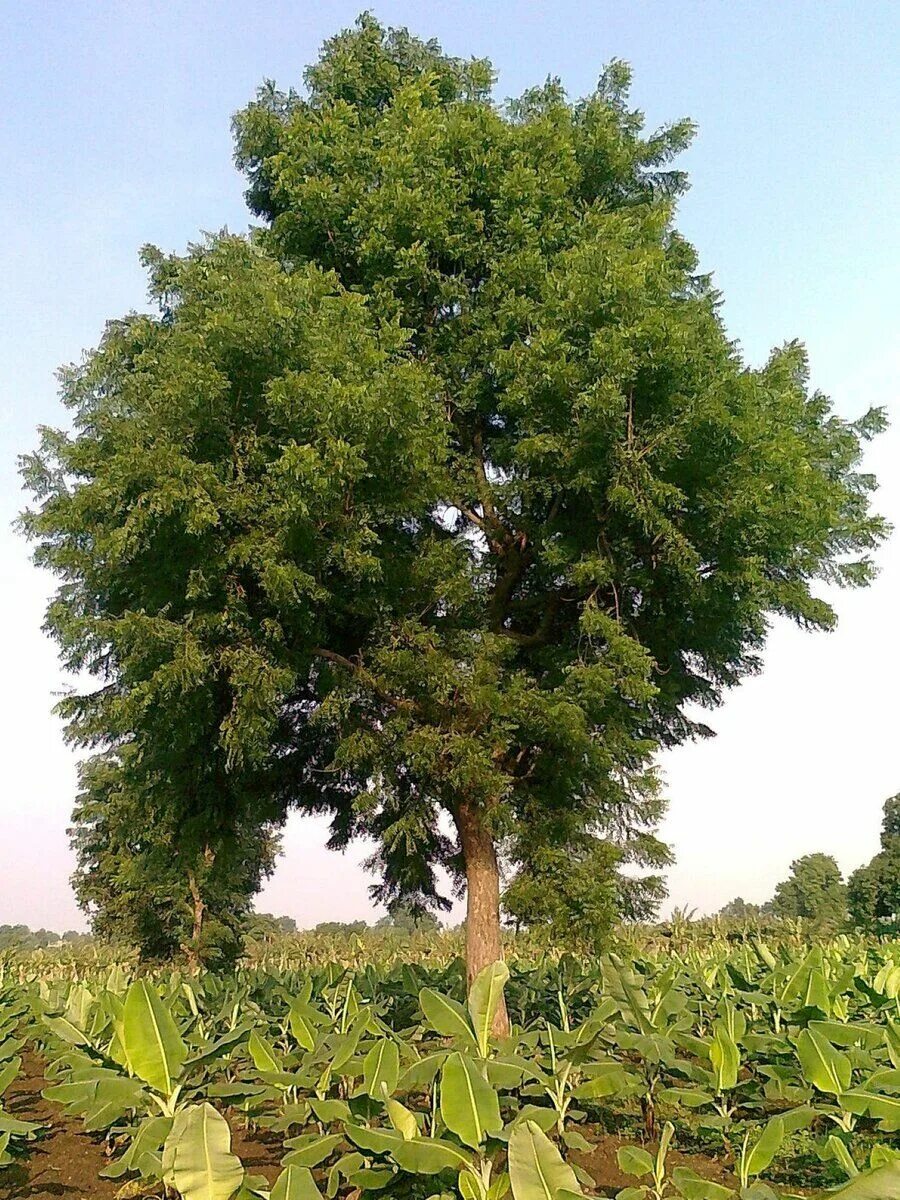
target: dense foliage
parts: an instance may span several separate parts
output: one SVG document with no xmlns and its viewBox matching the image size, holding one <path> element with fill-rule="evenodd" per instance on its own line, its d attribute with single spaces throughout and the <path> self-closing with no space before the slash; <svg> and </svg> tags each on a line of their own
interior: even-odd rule
<svg viewBox="0 0 900 1200">
<path fill-rule="evenodd" d="M 651 761 L 656 748 L 704 731 L 685 706 L 717 704 L 726 688 L 756 669 L 772 615 L 827 629 L 835 618 L 816 583 L 867 584 L 883 523 L 868 510 L 872 480 L 859 472 L 862 441 L 882 425 L 876 411 L 849 424 L 810 388 L 804 350 L 791 342 L 752 370 L 723 331 L 717 295 L 673 223 L 673 203 L 686 181 L 670 164 L 692 135 L 687 121 L 648 134 L 627 100 L 628 70 L 614 62 L 591 95 L 573 104 L 554 81 L 498 105 L 486 61 L 463 61 L 367 17 L 329 42 L 306 76 L 306 95 L 267 88 L 235 120 L 238 162 L 249 178 L 249 203 L 267 227 L 251 240 L 214 237 L 181 258 L 146 252 L 158 314 L 111 322 L 99 348 L 62 381 L 75 431 L 47 432 L 25 471 L 39 506 L 24 519 L 38 559 L 62 578 L 47 621 L 69 667 L 94 674 L 98 688 L 63 702 L 73 740 L 100 749 L 185 862 L 216 861 L 297 806 L 332 813 L 335 846 L 361 833 L 376 839 L 377 900 L 439 907 L 438 867 L 468 887 L 469 977 L 499 956 L 499 857 L 534 881 L 549 850 L 612 869 L 618 855 L 654 869 L 663 854 L 652 834 L 663 807 Z"/>
<path fill-rule="evenodd" d="M 776 915 L 783 918 L 803 918 L 825 926 L 837 927 L 845 922 L 847 911 L 847 894 L 840 870 L 834 858 L 823 853 L 813 853 L 792 861 L 790 877 L 777 886 L 771 907 Z"/>
<path fill-rule="evenodd" d="M 227 836 L 212 836 L 206 824 L 192 838 L 190 825 L 178 822 L 178 809 L 150 806 L 141 773 L 128 770 L 133 748 L 127 745 L 116 755 L 97 755 L 81 769 L 81 787 L 70 833 L 78 861 L 73 883 L 78 903 L 89 917 L 96 937 L 136 948 L 144 961 L 167 961 L 184 954 L 190 964 L 220 968 L 234 964 L 242 952 L 252 901 L 274 867 L 280 843 L 272 828 L 243 820 L 233 821 Z"/>
<path fill-rule="evenodd" d="M 881 838 L 881 850 L 870 862 L 853 873 L 848 882 L 848 904 L 851 917 L 857 926 L 875 932 L 896 929 L 900 915 L 900 796 L 893 796 L 885 802 Z"/>
</svg>

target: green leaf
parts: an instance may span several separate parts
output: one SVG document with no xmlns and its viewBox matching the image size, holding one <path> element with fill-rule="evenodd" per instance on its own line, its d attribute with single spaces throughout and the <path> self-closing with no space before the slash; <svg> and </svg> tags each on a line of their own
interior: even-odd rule
<svg viewBox="0 0 900 1200">
<path fill-rule="evenodd" d="M 394 1130 L 372 1129 L 348 1123 L 345 1127 L 345 1132 L 350 1141 L 362 1149 L 377 1154 L 383 1154 L 394 1151 L 398 1145 L 404 1141 L 402 1134 Z"/>
<path fill-rule="evenodd" d="M 292 1033 L 298 1044 L 307 1051 L 311 1051 L 315 1048 L 316 1042 L 315 1028 L 299 1006 L 295 1004 L 291 1009 L 289 1015 L 289 1022 Z"/>
<path fill-rule="evenodd" d="M 419 1091 L 429 1091 L 434 1079 L 447 1057 L 447 1051 L 440 1051 L 422 1057 L 415 1061 L 403 1071 L 399 1079 L 395 1090 L 402 1092 Z"/>
<path fill-rule="evenodd" d="M 715 1073 L 716 1090 L 720 1092 L 732 1089 L 737 1085 L 740 1066 L 740 1053 L 738 1047 L 723 1023 L 716 1021 L 713 1037 L 709 1047 L 709 1056 Z"/>
<path fill-rule="evenodd" d="M 509 1128 L 528 1120 L 534 1121 L 546 1133 L 556 1126 L 557 1118 L 555 1110 L 547 1106 L 538 1106 L 530 1103 L 524 1105 L 516 1114 Z"/>
<path fill-rule="evenodd" d="M 497 1094 L 484 1077 L 475 1061 L 457 1052 L 449 1056 L 442 1070 L 440 1098 L 441 1115 L 447 1127 L 469 1146 L 477 1148 L 487 1134 L 497 1134 L 502 1128 L 502 1122 Z"/>
<path fill-rule="evenodd" d="M 872 1093 L 861 1090 L 854 1090 L 840 1094 L 839 1101 L 841 1107 L 854 1114 L 867 1115 L 880 1121 L 879 1129 L 885 1132 L 895 1132 L 900 1129 L 900 1097 Z"/>
<path fill-rule="evenodd" d="M 602 1070 L 594 1069 L 587 1080 L 574 1089 L 573 1096 L 577 1099 L 596 1099 L 619 1095 L 627 1091 L 632 1084 L 633 1079 L 619 1063 L 605 1063 L 600 1065 Z"/>
<path fill-rule="evenodd" d="M 350 1121 L 352 1117 L 350 1108 L 346 1101 L 335 1099 L 318 1100 L 312 1097 L 309 1101 L 309 1107 L 321 1123 L 328 1124 L 335 1121 Z"/>
<path fill-rule="evenodd" d="M 24 1121 L 8 1115 L 0 1109 L 0 1133 L 6 1133 L 16 1136 L 30 1138 L 35 1132 L 41 1128 L 40 1123 Z"/>
<path fill-rule="evenodd" d="M 900 1162 L 895 1161 L 870 1171 L 862 1172 L 855 1176 L 846 1184 L 823 1195 L 841 1200 L 900 1200 Z"/>
<path fill-rule="evenodd" d="M 226 1120 L 208 1103 L 187 1107 L 176 1115 L 172 1129 L 166 1141 L 165 1156 L 170 1166 L 172 1182 L 184 1200 L 228 1200 L 240 1187 L 245 1174 L 239 1159 L 231 1151 L 231 1133 Z"/>
<path fill-rule="evenodd" d="M 284 1069 L 281 1060 L 277 1058 L 271 1046 L 254 1030 L 250 1035 L 248 1041 L 248 1051 L 257 1069 L 270 1072 L 280 1072 Z"/>
<path fill-rule="evenodd" d="M 626 1174 L 638 1177 L 653 1173 L 655 1165 L 654 1160 L 648 1152 L 642 1148 L 634 1146 L 623 1146 L 618 1148 L 616 1155 L 618 1164 L 621 1171 Z"/>
<path fill-rule="evenodd" d="M 448 1169 L 460 1169 L 473 1165 L 471 1159 L 461 1150 L 449 1142 L 440 1139 L 418 1138 L 408 1140 L 402 1139 L 391 1150 L 391 1156 L 402 1169 L 413 1174 L 435 1174 Z"/>
<path fill-rule="evenodd" d="M 165 1096 L 171 1095 L 187 1054 L 187 1048 L 168 1009 L 162 1002 L 153 986 L 144 979 L 138 979 L 130 986 L 125 1000 L 121 1035 L 125 1052 L 133 1073 Z"/>
<path fill-rule="evenodd" d="M 53 1017 L 44 1015 L 43 1021 L 53 1033 L 63 1041 L 73 1045 L 89 1045 L 89 1040 L 85 1033 L 64 1017 Z"/>
<path fill-rule="evenodd" d="M 809 1127 L 817 1116 L 816 1110 L 808 1105 L 802 1105 L 779 1114 L 784 1126 L 786 1136 L 787 1135 Z"/>
<path fill-rule="evenodd" d="M 466 1048 L 478 1051 L 478 1041 L 471 1027 L 465 1008 L 451 997 L 424 987 L 419 994 L 420 1006 L 428 1022 L 435 1031 L 443 1036 L 461 1040 Z"/>
<path fill-rule="evenodd" d="M 496 961 L 482 969 L 473 981 L 468 995 L 468 1009 L 481 1055 L 486 1058 L 489 1050 L 489 1042 L 493 1023 L 503 997 L 505 985 L 509 978 L 509 969 L 504 961 Z"/>
<path fill-rule="evenodd" d="M 458 1183 L 458 1188 L 463 1200 L 484 1200 L 484 1195 L 482 1186 L 479 1179 L 468 1171 L 460 1172 Z"/>
<path fill-rule="evenodd" d="M 678 1087 L 660 1089 L 657 1094 L 658 1099 L 670 1104 L 679 1105 L 690 1108 L 698 1108 L 713 1102 L 712 1095 L 699 1089 Z"/>
<path fill-rule="evenodd" d="M 768 1168 L 780 1149 L 785 1137 L 784 1121 L 777 1116 L 769 1120 L 758 1140 L 743 1160 L 747 1175 L 757 1175 Z"/>
<path fill-rule="evenodd" d="M 804 1029 L 799 1035 L 797 1041 L 797 1052 L 806 1080 L 820 1091 L 837 1095 L 849 1089 L 852 1070 L 849 1059 L 837 1050 L 821 1033 L 814 1029 Z"/>
<path fill-rule="evenodd" d="M 685 1200 L 728 1200 L 736 1195 L 733 1190 L 717 1183 L 705 1179 L 689 1168 L 683 1167 L 675 1167 L 672 1172 L 672 1181 L 676 1189 Z"/>
<path fill-rule="evenodd" d="M 386 1098 L 385 1105 L 389 1119 L 394 1129 L 401 1133 L 405 1140 L 410 1140 L 418 1136 L 419 1130 L 415 1115 L 401 1103 L 391 1098 Z"/>
<path fill-rule="evenodd" d="M 19 1055 L 10 1060 L 0 1071 L 0 1098 L 17 1076 L 22 1064 L 22 1059 Z"/>
<path fill-rule="evenodd" d="M 159 1151 L 168 1137 L 173 1125 L 173 1118 L 161 1116 L 146 1117 L 134 1133 L 126 1151 L 114 1164 L 100 1172 L 100 1176 L 106 1178 L 116 1178 L 129 1171 L 135 1170 L 143 1155 Z"/>
<path fill-rule="evenodd" d="M 335 1074 L 340 1073 L 343 1067 L 347 1065 L 356 1052 L 361 1037 L 368 1023 L 368 1014 L 364 1012 L 354 1019 L 346 1034 L 338 1036 L 333 1043 L 331 1068 Z"/>
<path fill-rule="evenodd" d="M 287 1140 L 284 1145 L 291 1150 L 283 1160 L 284 1165 L 291 1165 L 301 1167 L 311 1167 L 316 1166 L 327 1158 L 337 1146 L 341 1144 L 343 1138 L 341 1134 L 320 1135 L 304 1135 L 300 1137 Z"/>
<path fill-rule="evenodd" d="M 308 1168 L 289 1164 L 281 1171 L 272 1188 L 269 1200 L 322 1200 L 320 1191 L 315 1183 L 311 1172 Z"/>
<path fill-rule="evenodd" d="M 860 1173 L 849 1151 L 843 1141 L 839 1138 L 832 1134 L 827 1138 L 823 1158 L 827 1156 L 839 1164 L 849 1178 Z"/>
<path fill-rule="evenodd" d="M 508 1153 L 510 1181 L 514 1200 L 554 1200 L 561 1188 L 577 1194 L 582 1194 L 573 1170 L 562 1158 L 554 1144 L 533 1121 L 526 1121 L 516 1126 L 510 1136 Z"/>
<path fill-rule="evenodd" d="M 399 1075 L 399 1051 L 395 1040 L 384 1038 L 376 1042 L 365 1057 L 363 1071 L 364 1088 L 371 1097 L 383 1100 L 385 1092 L 389 1095 L 395 1091 Z"/>
<path fill-rule="evenodd" d="M 885 1044 L 886 1044 L 891 1062 L 894 1067 L 900 1069 L 900 1026 L 888 1018 L 884 1034 Z"/>
</svg>

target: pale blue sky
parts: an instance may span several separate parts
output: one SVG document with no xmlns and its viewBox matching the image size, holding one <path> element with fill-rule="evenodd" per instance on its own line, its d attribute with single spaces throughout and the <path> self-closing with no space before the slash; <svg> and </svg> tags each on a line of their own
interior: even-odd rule
<svg viewBox="0 0 900 1200">
<path fill-rule="evenodd" d="M 2 2 L 0 6 L 0 157 L 0 289 L 0 662 L 0 920 L 62 927 L 79 923 L 67 881 L 72 866 L 64 833 L 74 794 L 73 761 L 48 710 L 63 678 L 39 625 L 47 588 L 8 525 L 21 505 L 14 457 L 33 445 L 35 424 L 62 420 L 52 372 L 96 341 L 105 319 L 144 304 L 145 287 L 136 252 L 144 241 L 178 250 L 201 230 L 247 227 L 241 180 L 232 167 L 229 119 L 265 77 L 295 85 L 323 39 L 354 19 L 357 4 L 199 2 Z M 524 3 L 465 0 L 452 4 L 384 3 L 374 7 L 381 20 L 439 39 L 450 52 L 492 57 L 504 97 L 555 73 L 574 96 L 589 90 L 609 57 L 625 57 L 635 68 L 633 96 L 652 124 L 688 115 L 700 126 L 696 143 L 682 160 L 693 181 L 678 221 L 725 293 L 725 321 L 753 363 L 786 337 L 800 336 L 810 348 L 814 379 L 849 416 L 876 402 L 898 409 L 898 207 L 900 6 L 892 2 L 752 2 L 697 0 Z M 671 875 L 672 903 L 714 908 L 736 893 L 763 899 L 799 852 L 826 849 L 848 870 L 874 852 L 881 802 L 900 787 L 895 689 L 900 672 L 900 559 L 896 539 L 881 552 L 882 576 L 868 593 L 840 597 L 841 630 L 826 638 L 776 628 L 763 676 L 739 689 L 714 719 L 719 739 L 665 756 L 671 807 L 665 830 L 680 860 Z M 286 856 L 261 903 L 308 924 L 327 917 L 369 915 L 361 852 L 340 859 L 323 851 L 321 826 L 296 821 L 289 827 Z M 880 507 L 900 525 L 898 418 L 871 461 L 885 482 Z"/>
</svg>

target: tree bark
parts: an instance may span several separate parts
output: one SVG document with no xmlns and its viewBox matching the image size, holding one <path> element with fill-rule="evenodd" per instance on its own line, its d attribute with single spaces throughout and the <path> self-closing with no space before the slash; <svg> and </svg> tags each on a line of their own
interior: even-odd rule
<svg viewBox="0 0 900 1200">
<path fill-rule="evenodd" d="M 192 973 L 198 973 L 202 967 L 201 954 L 201 940 L 206 906 L 202 896 L 196 875 L 193 870 L 188 870 L 188 884 L 192 902 L 193 915 L 191 940 L 185 948 L 188 966 Z M 205 859 L 209 864 L 214 857 L 208 848 L 205 852 Z"/>
<path fill-rule="evenodd" d="M 462 802 L 454 815 L 466 869 L 467 891 L 466 943 L 467 981 L 469 986 L 483 968 L 503 958 L 500 924 L 500 874 L 494 841 L 484 821 L 482 813 L 476 806 Z M 498 1037 L 509 1036 L 509 1020 L 505 1001 L 501 1001 L 495 1018 L 492 1032 Z"/>
</svg>

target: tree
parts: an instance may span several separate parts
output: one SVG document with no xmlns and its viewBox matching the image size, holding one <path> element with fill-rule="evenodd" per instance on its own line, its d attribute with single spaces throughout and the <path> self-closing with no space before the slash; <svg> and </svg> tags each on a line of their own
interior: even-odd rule
<svg viewBox="0 0 900 1200">
<path fill-rule="evenodd" d="M 204 827 L 201 838 L 191 837 L 188 829 L 176 827 L 177 807 L 155 811 L 140 772 L 136 782 L 131 773 L 131 745 L 116 754 L 97 755 L 81 768 L 81 787 L 70 833 L 78 862 L 72 883 L 80 906 L 89 917 L 94 934 L 104 940 L 135 947 L 144 961 L 162 961 L 183 953 L 192 967 L 230 968 L 241 954 L 253 897 L 274 868 L 280 841 L 270 826 L 232 828 L 228 837 Z"/>
<path fill-rule="evenodd" d="M 27 926 L 21 924 L 13 925 L 0 925 L 0 951 L 12 949 L 25 951 L 35 949 L 42 949 L 57 942 L 61 939 L 58 934 L 44 929 L 32 930 Z"/>
<path fill-rule="evenodd" d="M 273 914 L 253 912 L 246 921 L 245 937 L 257 942 L 275 942 L 286 937 L 292 936 L 298 932 L 296 923 L 293 918 L 286 916 L 277 917 Z"/>
<path fill-rule="evenodd" d="M 314 933 L 328 935 L 336 935 L 346 937 L 365 934 L 370 931 L 370 926 L 363 919 L 350 922 L 330 921 L 318 923 L 314 928 Z"/>
<path fill-rule="evenodd" d="M 716 915 L 722 918 L 740 921 L 756 919 L 773 915 L 773 902 L 769 901 L 761 905 L 746 901 L 739 895 L 727 903 L 720 909 Z"/>
<path fill-rule="evenodd" d="M 900 793 L 885 801 L 881 838 L 881 850 L 868 864 L 857 869 L 848 879 L 848 907 L 853 924 L 872 932 L 896 932 L 900 919 Z"/>
<path fill-rule="evenodd" d="M 333 846 L 362 833 L 376 839 L 377 901 L 439 908 L 438 867 L 466 884 L 468 976 L 500 957 L 499 858 L 514 869 L 533 860 L 538 847 L 572 847 L 587 835 L 619 841 L 651 833 L 659 810 L 654 750 L 704 731 L 685 706 L 717 703 L 725 689 L 756 669 L 772 614 L 828 629 L 835 614 L 812 590 L 817 581 L 865 585 L 885 525 L 868 510 L 872 480 L 858 471 L 862 441 L 883 424 L 878 412 L 848 424 L 808 384 L 804 351 L 792 342 L 756 371 L 745 366 L 719 320 L 717 295 L 673 225 L 673 202 L 685 179 L 667 166 L 691 136 L 685 121 L 648 135 L 627 103 L 628 70 L 614 62 L 591 97 L 573 105 L 553 82 L 502 108 L 492 100 L 489 64 L 459 59 L 366 17 L 331 41 L 307 76 L 307 96 L 267 88 L 236 120 L 237 160 L 249 177 L 251 207 L 268 225 L 249 242 L 217 237 L 182 258 L 146 255 L 159 314 L 111 324 L 99 349 L 63 381 L 76 433 L 48 433 L 25 473 L 41 504 L 24 520 L 42 561 L 64 580 L 47 622 L 70 662 L 111 679 L 114 699 L 84 698 L 94 730 L 116 724 L 134 737 L 183 695 L 201 694 L 217 732 L 201 754 L 222 779 L 246 771 L 252 786 L 228 786 L 229 810 L 264 820 L 293 804 L 333 814 Z"/>
<path fill-rule="evenodd" d="M 375 929 L 394 931 L 407 934 L 437 932 L 440 928 L 440 924 L 434 914 L 426 910 L 419 909 L 401 900 L 392 905 L 387 914 L 376 923 Z"/>
<path fill-rule="evenodd" d="M 673 861 L 668 849 L 654 838 L 645 837 L 624 848 L 609 841 L 587 836 L 577 845 L 535 847 L 528 861 L 517 873 L 502 894 L 502 909 L 517 928 L 542 929 L 553 944 L 573 946 L 586 952 L 599 952 L 616 920 L 641 921 L 652 919 L 666 895 L 665 879 L 659 874 L 637 875 L 622 872 L 624 863 L 660 868 Z"/>
<path fill-rule="evenodd" d="M 847 894 L 840 870 L 834 858 L 823 853 L 815 853 L 799 858 L 791 863 L 791 873 L 788 879 L 779 883 L 776 888 L 772 907 L 775 915 L 782 918 L 806 919 L 821 925 L 833 926 L 845 921 L 847 909 Z"/>
<path fill-rule="evenodd" d="M 654 739 L 670 744 L 698 731 L 684 712 L 689 700 L 714 705 L 725 688 L 757 668 L 770 614 L 783 614 L 811 628 L 829 628 L 835 615 L 810 587 L 817 578 L 862 585 L 872 576 L 868 553 L 884 531 L 866 507 L 871 481 L 858 473 L 860 440 L 882 424 L 877 413 L 852 426 L 833 416 L 824 396 L 809 393 L 804 352 L 790 343 L 760 371 L 747 370 L 721 328 L 716 294 L 672 224 L 672 201 L 685 183 L 667 164 L 691 137 L 687 121 L 646 136 L 627 102 L 628 70 L 614 62 L 589 98 L 572 106 L 554 81 L 501 109 L 490 98 L 491 70 L 484 61 L 462 62 L 367 17 L 331 41 L 306 76 L 307 96 L 267 88 L 236 120 L 238 161 L 250 178 L 249 204 L 270 225 L 264 244 L 293 263 L 317 262 L 410 332 L 412 352 L 435 372 L 446 417 L 448 476 L 438 511 L 460 557 L 427 603 L 386 627 L 359 630 L 344 667 L 357 705 L 372 694 L 372 671 L 382 694 L 416 707 L 379 714 L 392 735 L 384 740 L 396 817 L 417 831 L 417 856 L 463 853 L 469 896 L 470 971 L 498 954 L 496 844 L 527 862 L 523 840 L 564 845 L 586 827 L 640 821 L 647 757 Z M 433 797 L 454 816 L 457 846 L 430 842 Z M 468 682 L 488 675 L 490 706 Z M 375 751 L 366 765 L 380 775 L 385 760 Z M 446 538 L 440 538 L 441 563 L 451 558 Z"/>
</svg>

